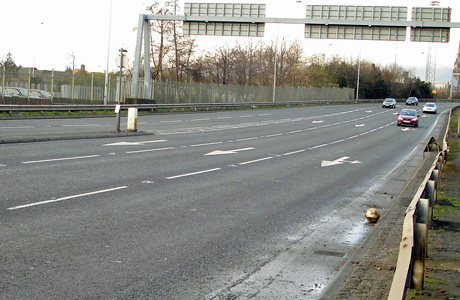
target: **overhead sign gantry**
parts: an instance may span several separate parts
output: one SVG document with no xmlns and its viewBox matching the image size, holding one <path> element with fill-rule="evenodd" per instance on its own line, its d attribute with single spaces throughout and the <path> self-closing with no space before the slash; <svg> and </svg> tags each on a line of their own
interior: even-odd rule
<svg viewBox="0 0 460 300">
<path fill-rule="evenodd" d="M 150 99 L 150 21 L 183 21 L 183 35 L 207 35 L 253 37 L 264 37 L 266 23 L 305 24 L 305 38 L 322 39 L 343 39 L 393 41 L 406 41 L 408 27 L 410 31 L 410 42 L 438 42 L 445 43 L 449 42 L 450 28 L 460 28 L 460 23 L 451 22 L 451 9 L 439 7 L 412 7 L 411 20 L 408 20 L 408 7 L 379 6 L 323 5 L 307 5 L 306 9 L 305 18 L 269 18 L 265 16 L 266 4 L 236 3 L 185 3 L 184 16 L 174 15 L 140 15 L 139 19 L 133 77 L 133 82 L 131 94 L 133 98 L 138 98 L 139 90 L 139 80 L 142 52 L 144 47 L 144 96 Z"/>
</svg>

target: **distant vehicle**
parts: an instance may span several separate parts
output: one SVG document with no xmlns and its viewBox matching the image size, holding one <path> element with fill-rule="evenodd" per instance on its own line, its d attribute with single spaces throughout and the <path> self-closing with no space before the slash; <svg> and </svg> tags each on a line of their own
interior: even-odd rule
<svg viewBox="0 0 460 300">
<path fill-rule="evenodd" d="M 418 98 L 416 97 L 409 97 L 406 101 L 406 105 L 413 105 L 418 106 Z"/>
<path fill-rule="evenodd" d="M 429 103 L 426 103 L 423 107 L 423 113 L 432 113 L 436 114 L 437 112 L 437 107 L 435 103 L 427 102 Z"/>
<path fill-rule="evenodd" d="M 416 110 L 414 109 L 403 109 L 399 114 L 398 112 L 397 126 L 406 125 L 411 125 L 415 127 L 418 127 L 419 115 L 418 115 Z"/>
<path fill-rule="evenodd" d="M 27 98 L 27 89 L 22 88 L 18 87 L 5 87 L 5 91 L 12 95 L 12 96 L 16 97 Z"/>
<path fill-rule="evenodd" d="M 0 96 L 4 95 L 2 96 L 5 97 L 12 97 L 12 95 L 5 90 L 4 92 L 2 86 L 0 86 Z"/>
<path fill-rule="evenodd" d="M 383 102 L 382 104 L 382 108 L 396 108 L 396 100 L 393 98 L 386 98 Z"/>
<path fill-rule="evenodd" d="M 35 97 L 42 99 L 51 99 L 51 94 L 49 92 L 42 90 L 34 89 L 30 89 L 31 98 L 32 96 Z"/>
<path fill-rule="evenodd" d="M 27 98 L 28 96 L 28 90 L 24 88 L 18 87 L 5 87 L 5 91 L 6 91 L 12 95 L 14 97 Z M 40 97 L 35 96 L 31 93 L 29 97 L 30 98 L 40 99 Z"/>
</svg>

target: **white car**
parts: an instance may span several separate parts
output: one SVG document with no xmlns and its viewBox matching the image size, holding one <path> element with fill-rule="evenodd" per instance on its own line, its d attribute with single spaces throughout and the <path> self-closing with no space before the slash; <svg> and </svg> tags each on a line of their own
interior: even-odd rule
<svg viewBox="0 0 460 300">
<path fill-rule="evenodd" d="M 437 107 L 435 103 L 427 102 L 429 103 L 426 103 L 423 107 L 423 113 L 432 113 L 436 114 L 437 112 Z"/>
<path fill-rule="evenodd" d="M 396 100 L 393 98 L 386 98 L 383 102 L 382 104 L 382 108 L 396 108 Z"/>
</svg>

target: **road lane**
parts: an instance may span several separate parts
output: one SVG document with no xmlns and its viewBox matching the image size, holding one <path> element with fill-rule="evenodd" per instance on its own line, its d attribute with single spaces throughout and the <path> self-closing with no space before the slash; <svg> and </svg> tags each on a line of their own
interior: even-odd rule
<svg viewBox="0 0 460 300">
<path fill-rule="evenodd" d="M 225 289 L 252 276 L 263 278 L 274 274 L 263 270 L 294 245 L 309 241 L 302 250 L 322 264 L 305 261 L 316 270 L 309 276 L 304 275 L 303 289 L 312 288 L 318 281 L 325 285 L 347 253 L 355 247 L 367 230 L 359 221 L 355 227 L 343 226 L 345 239 L 320 241 L 329 234 L 318 229 L 328 223 L 340 224 L 336 215 L 343 207 L 352 206 L 355 214 L 361 216 L 364 206 L 356 200 L 384 177 L 422 141 L 435 118 L 431 116 L 416 130 L 403 131 L 395 125 L 393 111 L 370 108 L 334 107 L 314 116 L 325 120 L 321 123 L 313 123 L 308 109 L 288 110 L 274 118 L 273 113 L 249 124 L 236 122 L 231 126 L 216 130 L 217 116 L 184 134 L 178 134 L 184 128 L 162 129 L 162 133 L 148 141 L 143 137 L 11 145 L 1 145 L 0 174 L 2 182 L 1 211 L 2 228 L 0 249 L 6 262 L 2 267 L 5 295 L 14 298 L 43 297 L 114 298 L 197 299 L 225 294 Z M 9 207 L 53 199 L 60 199 L 123 186 L 118 192 L 88 195 L 79 201 L 62 201 L 11 211 Z M 362 121 L 363 110 L 375 110 L 370 122 Z M 320 167 L 323 160 L 343 162 L 332 166 Z M 55 160 L 64 157 L 84 157 L 95 155 L 90 159 Z M 205 155 L 214 151 L 229 151 L 234 153 L 222 155 Z M 383 209 L 391 203 L 388 198 L 378 204 Z M 38 164 L 23 164 L 22 161 L 46 161 Z M 343 256 L 320 255 L 335 252 Z M 345 161 L 360 161 L 356 165 Z M 16 287 L 18 282 L 23 284 L 21 289 Z M 374 202 L 366 198 L 363 203 Z"/>
</svg>

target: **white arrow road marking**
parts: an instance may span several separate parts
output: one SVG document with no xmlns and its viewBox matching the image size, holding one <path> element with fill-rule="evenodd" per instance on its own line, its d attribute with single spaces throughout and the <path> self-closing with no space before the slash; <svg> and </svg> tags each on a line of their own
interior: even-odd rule
<svg viewBox="0 0 460 300">
<path fill-rule="evenodd" d="M 361 127 L 365 126 L 365 124 L 356 124 L 355 127 Z"/>
<path fill-rule="evenodd" d="M 249 148 L 245 148 L 232 150 L 226 150 L 228 151 L 222 150 L 217 150 L 210 152 L 206 154 L 203 155 L 208 156 L 221 155 L 234 154 L 235 154 L 242 151 L 254 150 L 256 148 L 250 147 Z"/>
<path fill-rule="evenodd" d="M 152 141 L 131 142 L 119 142 L 107 144 L 102 145 L 104 146 L 122 146 L 139 145 L 144 145 L 150 143 L 156 143 L 165 142 L 168 140 L 154 140 Z"/>
<path fill-rule="evenodd" d="M 321 163 L 321 167 L 324 167 L 338 165 L 345 163 L 355 164 L 362 163 L 359 161 L 347 161 L 350 157 L 345 156 L 340 158 L 339 158 L 333 161 L 331 161 L 323 160 Z"/>
</svg>

